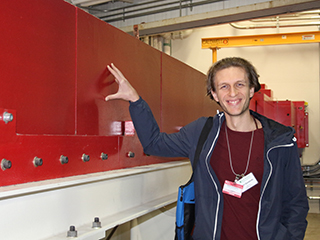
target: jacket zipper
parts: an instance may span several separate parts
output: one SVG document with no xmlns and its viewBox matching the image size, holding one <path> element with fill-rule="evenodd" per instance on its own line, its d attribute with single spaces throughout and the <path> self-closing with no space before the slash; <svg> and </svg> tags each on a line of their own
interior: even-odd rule
<svg viewBox="0 0 320 240">
<path fill-rule="evenodd" d="M 215 143 L 216 142 L 220 132 L 221 126 L 221 119 L 223 115 L 223 112 L 219 117 L 219 127 L 216 135 L 210 148 L 209 152 L 208 152 L 205 160 L 206 164 L 207 170 L 212 181 L 215 187 L 218 197 L 216 212 L 215 217 L 215 223 L 214 227 L 213 238 L 212 239 L 214 240 L 216 236 L 217 228 L 218 216 L 220 205 L 221 197 L 216 183 L 213 178 L 212 174 L 211 174 L 209 169 L 208 160 L 209 156 L 213 149 L 213 147 Z"/>
<path fill-rule="evenodd" d="M 273 167 L 269 158 L 269 154 L 271 150 L 282 147 L 291 147 L 295 144 L 292 143 L 291 144 L 279 145 L 273 147 L 268 150 L 266 154 L 267 160 L 270 166 L 270 172 L 266 182 L 263 188 L 259 202 L 259 206 L 257 218 L 256 229 L 258 240 L 260 240 L 259 225 L 260 216 L 261 210 L 261 206 L 262 200 L 266 187 L 268 184 L 273 171 Z"/>
</svg>

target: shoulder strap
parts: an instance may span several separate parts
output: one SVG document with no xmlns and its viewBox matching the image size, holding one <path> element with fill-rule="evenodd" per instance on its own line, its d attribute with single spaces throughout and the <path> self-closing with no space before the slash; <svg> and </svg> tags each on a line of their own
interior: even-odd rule
<svg viewBox="0 0 320 240">
<path fill-rule="evenodd" d="M 199 160 L 200 154 L 202 150 L 204 144 L 212 127 L 213 123 L 213 117 L 209 117 L 206 122 L 203 128 L 198 141 L 197 147 L 195 153 L 194 160 L 192 168 L 193 168 L 193 173 L 196 168 L 198 160 Z"/>
</svg>

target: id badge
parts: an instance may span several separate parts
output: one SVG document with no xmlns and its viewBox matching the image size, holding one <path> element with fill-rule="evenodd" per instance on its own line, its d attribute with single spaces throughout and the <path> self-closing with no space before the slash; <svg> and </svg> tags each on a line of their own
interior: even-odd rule
<svg viewBox="0 0 320 240">
<path fill-rule="evenodd" d="M 242 193 L 243 185 L 231 181 L 225 180 L 225 181 L 222 192 L 229 195 L 239 198 L 241 198 Z"/>
<path fill-rule="evenodd" d="M 236 183 L 241 185 L 243 186 L 242 193 L 248 190 L 257 184 L 258 184 L 258 182 L 252 172 L 240 179 L 235 181 Z"/>
</svg>

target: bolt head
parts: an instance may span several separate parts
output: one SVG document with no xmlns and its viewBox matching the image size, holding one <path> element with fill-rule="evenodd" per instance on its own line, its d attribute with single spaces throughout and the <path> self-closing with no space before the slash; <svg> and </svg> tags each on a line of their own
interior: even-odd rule
<svg viewBox="0 0 320 240">
<path fill-rule="evenodd" d="M 89 155 L 83 154 L 82 157 L 83 162 L 88 162 L 90 160 L 90 156 Z"/>
<path fill-rule="evenodd" d="M 33 163 L 35 167 L 42 166 L 43 164 L 43 160 L 41 158 L 37 157 L 36 156 L 33 160 Z"/>
<path fill-rule="evenodd" d="M 7 169 L 10 169 L 12 165 L 12 162 L 11 161 L 6 159 L 2 159 L 1 163 L 1 167 L 3 171 Z"/>
<path fill-rule="evenodd" d="M 9 122 L 13 121 L 13 115 L 11 113 L 5 112 L 4 111 L 2 118 L 3 121 L 7 124 Z"/>
</svg>

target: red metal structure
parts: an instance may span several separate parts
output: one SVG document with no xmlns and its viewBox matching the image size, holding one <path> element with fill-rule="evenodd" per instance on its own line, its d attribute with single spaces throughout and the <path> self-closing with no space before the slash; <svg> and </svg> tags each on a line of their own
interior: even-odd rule
<svg viewBox="0 0 320 240">
<path fill-rule="evenodd" d="M 295 128 L 298 148 L 303 148 L 308 147 L 308 114 L 306 110 L 306 103 L 303 101 L 288 101 L 290 100 L 282 101 L 274 101 L 273 98 L 272 91 L 262 84 L 261 90 L 255 94 L 250 103 L 250 109 L 251 109 L 274 120 L 283 124 Z"/>
<path fill-rule="evenodd" d="M 164 159 L 144 155 L 137 137 L 132 129 L 127 102 L 120 101 L 104 102 L 104 96 L 117 91 L 117 85 L 111 75 L 105 67 L 112 62 L 121 69 L 141 95 L 149 104 L 162 130 L 169 132 L 177 131 L 178 128 L 203 115 L 213 115 L 219 106 L 205 97 L 205 75 L 153 48 L 62 0 L 36 0 L 24 1 L 14 0 L 3 2 L 0 12 L 1 33 L 0 43 L 2 47 L 0 58 L 1 84 L 0 105 L 0 158 L 2 165 L 0 172 L 0 186 L 99 172 L 148 164 L 163 162 Z"/>
</svg>

